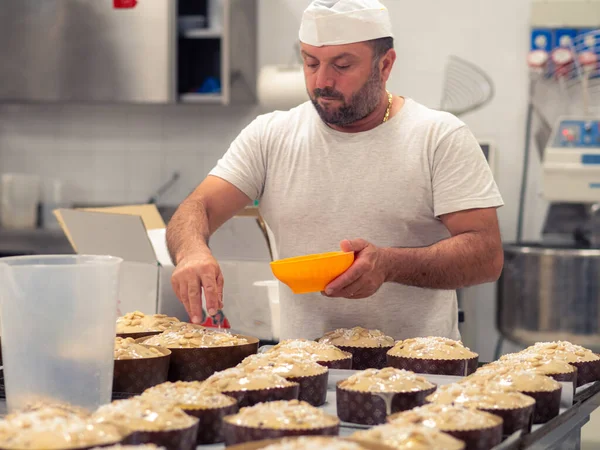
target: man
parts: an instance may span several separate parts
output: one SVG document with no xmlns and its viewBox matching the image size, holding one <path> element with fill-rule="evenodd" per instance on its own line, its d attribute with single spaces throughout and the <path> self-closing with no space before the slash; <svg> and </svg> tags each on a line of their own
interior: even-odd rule
<svg viewBox="0 0 600 450">
<path fill-rule="evenodd" d="M 210 316 L 221 308 L 224 279 L 207 245 L 210 235 L 252 200 L 260 199 L 260 211 L 273 232 L 275 245 L 281 258 L 341 249 L 355 252 L 355 263 L 322 292 L 295 296 L 285 285 L 281 290 L 281 338 L 317 338 L 327 331 L 341 327 L 361 326 L 379 329 L 398 339 L 433 334 L 458 339 L 456 288 L 497 280 L 504 262 L 496 211 L 503 203 L 479 144 L 465 125 L 450 114 L 431 110 L 410 99 L 389 94 L 385 87 L 396 59 L 388 10 L 377 0 L 316 0 L 305 10 L 299 34 L 307 89 L 311 100 L 287 112 L 276 112 L 259 117 L 243 130 L 211 173 L 181 205 L 169 225 L 167 235 L 169 248 L 177 266 L 172 279 L 173 288 L 196 324 L 202 315 L 201 294 L 203 290 Z"/>
</svg>

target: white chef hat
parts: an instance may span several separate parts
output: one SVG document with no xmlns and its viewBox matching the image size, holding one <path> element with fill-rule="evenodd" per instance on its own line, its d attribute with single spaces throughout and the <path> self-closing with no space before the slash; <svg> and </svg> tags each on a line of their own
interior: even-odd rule
<svg viewBox="0 0 600 450">
<path fill-rule="evenodd" d="M 314 0 L 304 12 L 299 33 L 300 41 L 309 45 L 316 46 L 348 44 L 386 37 L 393 37 L 390 17 L 387 9 L 379 0 Z"/>
</svg>

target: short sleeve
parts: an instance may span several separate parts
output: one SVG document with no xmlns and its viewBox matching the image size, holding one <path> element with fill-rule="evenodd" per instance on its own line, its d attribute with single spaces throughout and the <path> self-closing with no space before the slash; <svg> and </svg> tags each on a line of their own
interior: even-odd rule
<svg viewBox="0 0 600 450">
<path fill-rule="evenodd" d="M 503 200 L 494 179 L 488 163 L 478 142 L 467 126 L 462 126 L 443 137 L 438 144 L 434 152 L 432 168 L 432 182 L 434 213 L 436 218 L 449 213 L 470 209 L 496 207 L 504 206 Z"/>
<path fill-rule="evenodd" d="M 259 116 L 245 128 L 241 132 L 232 143 L 227 151 L 209 174 L 224 179 L 235 186 L 247 195 L 250 199 L 255 200 L 260 198 L 264 189 L 266 174 L 266 150 L 264 146 L 263 134 L 265 129 L 263 117 Z"/>
</svg>

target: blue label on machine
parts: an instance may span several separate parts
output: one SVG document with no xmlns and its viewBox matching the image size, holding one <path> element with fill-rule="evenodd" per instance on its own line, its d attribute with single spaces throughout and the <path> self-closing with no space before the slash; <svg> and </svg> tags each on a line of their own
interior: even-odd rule
<svg viewBox="0 0 600 450">
<path fill-rule="evenodd" d="M 554 143 L 555 147 L 562 148 L 578 148 L 597 149 L 600 151 L 600 121 L 585 121 L 569 120 L 561 122 L 556 134 Z M 581 157 L 587 156 L 591 157 L 597 155 L 589 154 Z M 599 164 L 595 162 L 590 162 L 587 164 Z M 595 160 L 592 157 L 590 161 Z"/>
<path fill-rule="evenodd" d="M 589 51 L 593 52 L 597 54 L 600 52 L 600 42 L 598 42 L 600 35 L 597 29 L 580 29 L 577 36 L 576 40 L 577 48 L 583 51 Z"/>
<path fill-rule="evenodd" d="M 531 36 L 531 50 L 543 50 L 549 53 L 555 45 L 553 38 L 553 33 L 551 29 L 533 29 Z"/>
<path fill-rule="evenodd" d="M 559 47 L 574 49 L 576 53 L 575 57 L 578 58 L 581 52 L 594 52 L 600 60 L 600 27 L 594 28 L 567 28 L 548 26 L 550 27 L 531 28 L 530 41 L 530 51 L 542 50 L 550 54 Z M 555 69 L 554 65 L 550 59 L 545 75 L 548 78 L 553 77 Z M 591 73 L 591 78 L 600 78 L 600 71 L 596 70 Z M 576 75 L 578 71 L 572 70 L 572 76 Z"/>
<path fill-rule="evenodd" d="M 582 155 L 581 156 L 581 160 L 582 164 L 587 165 L 600 165 L 600 154 L 584 154 Z"/>
<path fill-rule="evenodd" d="M 579 34 L 577 29 L 567 28 L 561 28 L 555 30 L 554 35 L 554 47 L 564 47 L 568 48 L 575 45 L 575 40 L 578 34 Z"/>
</svg>

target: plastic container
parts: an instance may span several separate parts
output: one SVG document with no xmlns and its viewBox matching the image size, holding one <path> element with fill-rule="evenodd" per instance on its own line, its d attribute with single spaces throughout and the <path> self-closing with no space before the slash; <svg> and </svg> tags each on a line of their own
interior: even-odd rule
<svg viewBox="0 0 600 450">
<path fill-rule="evenodd" d="M 40 201 L 40 178 L 34 175 L 20 174 L 3 174 L 0 179 L 0 224 L 2 228 L 11 229 L 32 229 L 37 227 L 38 215 L 38 205 Z"/>
<path fill-rule="evenodd" d="M 268 294 L 271 318 L 273 337 L 274 340 L 279 340 L 280 336 L 280 312 L 279 289 L 279 282 L 276 280 L 267 280 L 263 281 L 258 281 L 254 283 L 254 286 L 260 286 L 268 288 Z"/>
<path fill-rule="evenodd" d="M 41 223 L 43 228 L 57 230 L 61 229 L 60 225 L 54 214 L 54 209 L 69 208 L 72 206 L 68 197 L 67 187 L 63 181 L 59 179 L 47 178 L 42 181 L 41 198 Z"/>
<path fill-rule="evenodd" d="M 2 350 L 8 409 L 12 412 L 34 402 L 47 400 L 65 402 L 93 410 L 102 404 L 110 403 L 113 378 L 113 358 L 119 274 L 122 259 L 108 256 L 64 255 L 58 256 L 29 256 L 4 258 L 0 259 L 0 319 L 2 326 Z"/>
</svg>

